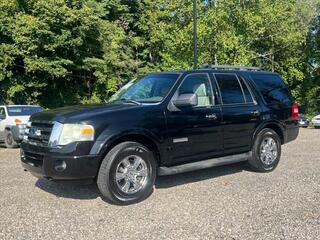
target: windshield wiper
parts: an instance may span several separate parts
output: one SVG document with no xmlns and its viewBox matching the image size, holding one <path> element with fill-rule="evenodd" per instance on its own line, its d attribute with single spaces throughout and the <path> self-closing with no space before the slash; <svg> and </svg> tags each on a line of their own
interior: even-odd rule
<svg viewBox="0 0 320 240">
<path fill-rule="evenodd" d="M 122 101 L 136 104 L 137 105 L 141 105 L 142 103 L 138 101 L 131 99 L 121 98 L 120 101 Z"/>
</svg>

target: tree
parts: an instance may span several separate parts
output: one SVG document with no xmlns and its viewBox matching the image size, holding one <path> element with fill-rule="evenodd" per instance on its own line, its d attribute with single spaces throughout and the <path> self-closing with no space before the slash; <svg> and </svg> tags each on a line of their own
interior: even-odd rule
<svg viewBox="0 0 320 240">
<path fill-rule="evenodd" d="M 306 54 L 307 54 L 306 61 L 308 64 L 308 68 L 306 68 L 306 77 L 301 87 L 302 101 L 302 105 L 307 111 L 310 116 L 313 116 L 320 113 L 320 70 L 319 66 L 320 60 L 320 17 L 318 14 L 313 20 L 307 39 Z"/>
<path fill-rule="evenodd" d="M 46 107 L 54 107 L 80 103 L 100 102 L 111 95 L 126 81 L 134 77 L 154 71 L 193 68 L 193 32 L 192 1 L 178 0 L 173 1 L 163 0 L 41 0 L 0 0 L 0 71 L 1 97 L 3 102 L 26 103 L 38 103 Z M 264 69 L 279 72 L 291 88 L 297 103 L 304 105 L 308 109 L 314 109 L 317 104 L 312 100 L 317 96 L 318 77 L 319 56 L 315 53 L 319 50 L 319 20 L 317 16 L 317 7 L 320 0 L 261 0 L 257 1 L 239 0 L 198 0 L 199 65 L 208 64 L 226 64 L 259 66 Z"/>
<path fill-rule="evenodd" d="M 24 103 L 40 103 L 45 106 L 52 107 L 100 100 L 111 92 L 115 91 L 118 82 L 121 78 L 130 76 L 137 65 L 131 56 L 132 52 L 130 48 L 131 42 L 120 22 L 111 22 L 104 18 L 110 14 L 108 10 L 114 2 L 80 1 L 65 1 L 61 0 L 55 1 L 36 0 L 26 1 L 5 1 L 1 0 L 0 11 L 4 13 L 0 18 L 1 29 L 0 66 L 2 70 L 0 74 L 1 86 L 1 93 L 7 102 Z"/>
</svg>

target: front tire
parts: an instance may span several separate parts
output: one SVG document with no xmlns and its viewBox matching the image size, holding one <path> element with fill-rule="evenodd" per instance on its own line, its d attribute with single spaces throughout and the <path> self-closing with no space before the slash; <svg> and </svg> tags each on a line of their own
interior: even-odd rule
<svg viewBox="0 0 320 240">
<path fill-rule="evenodd" d="M 8 148 L 14 148 L 18 147 L 18 143 L 14 140 L 13 135 L 11 131 L 6 130 L 5 133 L 5 146 Z"/>
<path fill-rule="evenodd" d="M 152 193 L 156 175 L 156 162 L 152 151 L 141 144 L 136 142 L 123 142 L 111 149 L 103 160 L 98 173 L 97 184 L 102 196 L 108 201 L 115 204 L 126 205 L 142 201 Z"/>
<path fill-rule="evenodd" d="M 263 172 L 269 172 L 274 170 L 277 166 L 280 160 L 281 154 L 281 141 L 278 134 L 274 130 L 266 128 L 259 132 L 255 140 L 252 151 L 252 156 L 249 160 L 249 164 L 252 169 L 256 171 Z"/>
</svg>

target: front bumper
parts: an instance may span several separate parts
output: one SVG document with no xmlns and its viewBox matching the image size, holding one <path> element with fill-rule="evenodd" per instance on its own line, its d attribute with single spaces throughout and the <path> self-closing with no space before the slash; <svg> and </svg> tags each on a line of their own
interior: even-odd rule
<svg viewBox="0 0 320 240">
<path fill-rule="evenodd" d="M 31 145 L 26 142 L 22 142 L 21 147 L 21 163 L 23 167 L 36 177 L 59 181 L 70 180 L 83 180 L 92 179 L 96 177 L 99 167 L 101 158 L 97 155 L 91 155 L 85 154 L 90 147 L 92 143 L 72 143 L 61 149 L 53 149 Z"/>
<path fill-rule="evenodd" d="M 316 127 L 320 127 L 320 121 L 318 120 L 314 121 L 312 121 L 312 125 Z"/>
</svg>

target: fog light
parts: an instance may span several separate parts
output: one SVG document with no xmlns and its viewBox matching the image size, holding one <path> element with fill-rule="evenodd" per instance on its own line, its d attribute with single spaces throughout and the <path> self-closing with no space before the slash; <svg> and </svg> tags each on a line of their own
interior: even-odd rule
<svg viewBox="0 0 320 240">
<path fill-rule="evenodd" d="M 61 160 L 57 160 L 55 163 L 54 169 L 58 172 L 62 172 L 66 169 L 67 165 L 65 161 Z"/>
<path fill-rule="evenodd" d="M 20 151 L 20 158 L 23 160 L 25 160 L 25 154 L 23 150 L 21 148 Z"/>
</svg>

